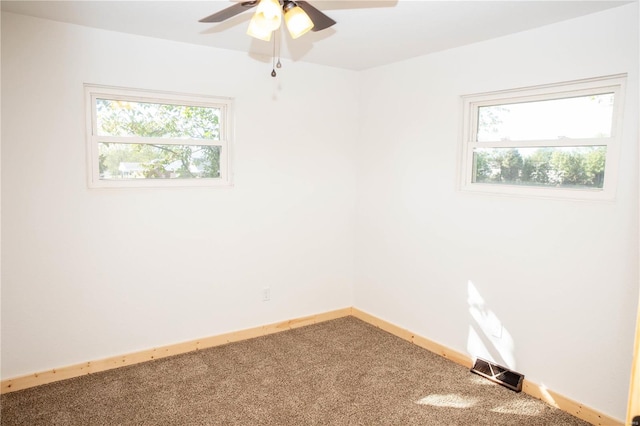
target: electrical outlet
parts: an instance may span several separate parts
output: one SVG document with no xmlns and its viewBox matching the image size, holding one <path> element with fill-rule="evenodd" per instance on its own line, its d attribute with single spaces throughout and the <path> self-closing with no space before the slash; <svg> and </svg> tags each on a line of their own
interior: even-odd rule
<svg viewBox="0 0 640 426">
<path fill-rule="evenodd" d="M 264 287 L 262 291 L 262 301 L 264 301 L 265 302 L 270 300 L 270 287 Z"/>
</svg>

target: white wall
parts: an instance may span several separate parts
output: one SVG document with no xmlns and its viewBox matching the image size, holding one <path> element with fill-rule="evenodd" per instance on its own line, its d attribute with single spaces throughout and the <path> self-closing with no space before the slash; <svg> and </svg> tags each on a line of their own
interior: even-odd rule
<svg viewBox="0 0 640 426">
<path fill-rule="evenodd" d="M 355 178 L 354 153 L 357 130 L 357 73 L 285 60 L 278 79 L 270 77 L 271 65 L 251 59 L 246 54 L 91 29 L 4 13 L 2 17 L 2 194 L 3 198 L 2 281 L 2 378 L 24 374 L 346 307 L 352 305 Z M 234 97 L 236 102 L 235 185 L 232 189 L 205 189 L 89 190 L 86 185 L 83 83 L 88 83 Z M 271 302 L 261 301 L 263 286 L 271 286 Z"/>
<path fill-rule="evenodd" d="M 355 306 L 462 352 L 492 357 L 517 369 L 529 379 L 620 419 L 625 417 L 638 287 L 638 208 L 638 3 L 574 20 L 370 70 L 362 73 L 361 130 L 358 147 Z M 493 197 L 456 191 L 457 158 L 461 124 L 461 95 L 613 74 L 628 72 L 628 81 L 619 184 L 615 203 Z M 472 315 L 470 296 L 481 323 L 494 314 L 504 327 L 502 338 L 492 337 L 492 324 L 479 324 Z M 485 304 L 476 304 L 477 292 Z"/>
</svg>

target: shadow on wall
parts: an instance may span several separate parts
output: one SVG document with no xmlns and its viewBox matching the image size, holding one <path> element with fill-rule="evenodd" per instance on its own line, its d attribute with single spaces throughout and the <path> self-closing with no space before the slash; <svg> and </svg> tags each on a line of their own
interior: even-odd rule
<svg viewBox="0 0 640 426">
<path fill-rule="evenodd" d="M 488 308 L 478 289 L 470 279 L 467 287 L 468 293 L 468 300 L 469 310 L 471 317 L 467 342 L 467 351 L 474 358 L 478 357 L 489 360 L 513 370 L 516 370 L 515 349 L 513 338 L 494 312 Z"/>
</svg>

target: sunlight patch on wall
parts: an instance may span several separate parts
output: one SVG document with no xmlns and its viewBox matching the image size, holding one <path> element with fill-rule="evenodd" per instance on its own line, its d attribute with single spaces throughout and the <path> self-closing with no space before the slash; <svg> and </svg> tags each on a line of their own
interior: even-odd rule
<svg viewBox="0 0 640 426">
<path fill-rule="evenodd" d="M 515 345 L 512 337 L 495 313 L 487 307 L 484 298 L 470 279 L 467 286 L 469 311 L 472 319 L 469 329 L 467 345 L 467 350 L 470 355 L 483 358 L 512 369 L 516 369 L 515 352 Z"/>
<path fill-rule="evenodd" d="M 488 348 L 483 341 L 480 336 L 471 324 L 468 331 L 467 348 L 468 353 L 474 357 L 474 359 L 478 357 L 485 359 L 492 359 L 491 355 Z"/>
<path fill-rule="evenodd" d="M 542 383 L 538 388 L 541 394 L 539 398 L 547 403 L 552 406 L 559 408 L 558 404 L 550 393 L 548 389 L 544 383 Z"/>
<path fill-rule="evenodd" d="M 439 394 L 434 394 L 424 397 L 415 403 L 421 405 L 426 405 L 438 407 L 465 408 L 469 408 L 473 406 L 478 402 L 478 398 L 472 398 L 461 396 L 462 395 L 450 394 L 441 395 Z"/>
</svg>

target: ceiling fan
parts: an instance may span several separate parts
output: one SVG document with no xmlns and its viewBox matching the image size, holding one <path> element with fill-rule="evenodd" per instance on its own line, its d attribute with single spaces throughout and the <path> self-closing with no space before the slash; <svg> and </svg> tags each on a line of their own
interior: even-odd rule
<svg viewBox="0 0 640 426">
<path fill-rule="evenodd" d="M 300 0 L 251 0 L 241 2 L 231 6 L 200 20 L 199 22 L 209 23 L 222 22 L 245 11 L 257 6 L 256 11 L 250 22 L 247 34 L 264 41 L 270 41 L 272 33 L 280 27 L 282 18 L 284 15 L 285 24 L 291 35 L 295 39 L 310 31 L 320 31 L 330 27 L 337 22 L 314 7 L 306 1 Z"/>
</svg>

